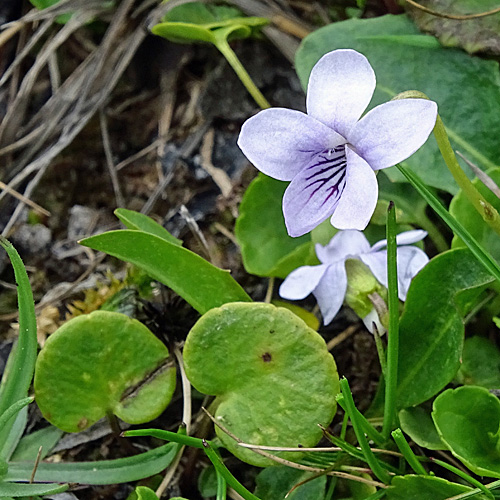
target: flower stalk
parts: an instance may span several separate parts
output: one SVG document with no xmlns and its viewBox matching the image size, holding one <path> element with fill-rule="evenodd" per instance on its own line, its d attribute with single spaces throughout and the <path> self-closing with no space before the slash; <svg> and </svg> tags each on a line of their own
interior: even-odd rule
<svg viewBox="0 0 500 500">
<path fill-rule="evenodd" d="M 449 170 L 460 188 L 483 219 L 496 233 L 500 235 L 500 216 L 497 211 L 480 193 L 467 176 L 459 164 L 451 144 L 443 122 L 438 113 L 433 131 L 438 147 Z M 429 99 L 424 93 L 417 91 L 406 91 L 394 97 L 394 100 L 413 98 Z"/>
<path fill-rule="evenodd" d="M 388 439 L 396 417 L 396 402 L 399 344 L 399 308 L 397 267 L 396 218 L 395 204 L 391 201 L 389 205 L 387 216 L 387 256 L 388 298 L 389 320 L 386 362 L 386 375 L 385 398 L 384 416 L 382 434 L 386 439 Z"/>
<path fill-rule="evenodd" d="M 245 69 L 225 38 L 221 37 L 215 37 L 215 41 L 214 43 L 218 49 L 223 55 L 231 66 L 244 86 L 261 109 L 266 109 L 271 107 L 269 103 L 255 84 Z"/>
</svg>

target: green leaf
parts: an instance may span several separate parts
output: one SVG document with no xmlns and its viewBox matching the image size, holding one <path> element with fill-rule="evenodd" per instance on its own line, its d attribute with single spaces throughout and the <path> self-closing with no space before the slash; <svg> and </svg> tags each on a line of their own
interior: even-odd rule
<svg viewBox="0 0 500 500">
<path fill-rule="evenodd" d="M 498 43 L 498 34 L 500 30 L 500 14 L 492 15 L 466 20 L 448 19 L 424 12 L 420 9 L 412 9 L 411 15 L 421 30 L 436 35 L 443 46 L 464 48 L 468 53 L 485 52 L 495 55 L 500 55 L 500 47 Z M 498 8 L 498 0 L 420 0 L 420 4 L 441 13 L 452 14 L 456 16 L 482 13 Z"/>
<path fill-rule="evenodd" d="M 377 18 L 337 22 L 316 30 L 304 39 L 296 55 L 296 68 L 305 89 L 312 68 L 323 54 L 339 48 L 352 48 L 364 54 L 373 66 L 377 79 L 377 87 L 370 108 L 386 101 L 402 91 L 415 89 L 423 92 L 439 104 L 439 112 L 447 128 L 453 147 L 460 150 L 483 169 L 493 167 L 498 160 L 496 118 L 500 113 L 500 82 L 497 63 L 472 57 L 459 50 L 442 48 L 434 38 L 420 33 L 413 23 L 405 16 L 387 16 Z M 455 193 L 458 189 L 440 154 L 435 140 L 431 138 L 420 150 L 403 163 L 418 173 L 427 185 Z M 387 174 L 391 179 L 404 180 L 395 169 L 388 169 Z"/>
<path fill-rule="evenodd" d="M 34 461 L 38 455 L 40 446 L 42 446 L 42 451 L 39 457 L 42 459 L 49 454 L 53 447 L 57 444 L 63 433 L 63 431 L 51 425 L 33 432 L 21 438 L 18 445 L 15 450 L 10 459 L 12 462 L 27 461 Z"/>
<path fill-rule="evenodd" d="M 445 450 L 447 448 L 441 440 L 438 434 L 435 426 L 432 420 L 430 412 L 421 406 L 417 406 L 404 409 L 399 412 L 399 418 L 401 427 L 404 432 L 409 435 L 414 442 L 421 447 L 433 450 Z"/>
<path fill-rule="evenodd" d="M 391 483 L 391 487 L 386 490 L 386 495 L 389 500 L 446 500 L 459 494 L 472 491 L 470 487 L 448 481 L 439 477 L 427 476 L 405 475 L 407 476 L 396 476 Z M 477 495 L 473 497 L 478 500 L 486 500 L 485 495 Z"/>
<path fill-rule="evenodd" d="M 260 173 L 247 188 L 239 208 L 240 214 L 236 222 L 235 234 L 240 246 L 244 265 L 247 272 L 260 276 L 272 276 L 284 278 L 294 269 L 303 265 L 317 263 L 310 235 L 293 238 L 288 235 L 285 225 L 282 209 L 282 198 L 288 183 L 276 180 Z"/>
<path fill-rule="evenodd" d="M 32 402 L 35 398 L 29 397 L 19 400 L 15 403 L 5 410 L 5 412 L 0 415 L 0 430 L 8 423 L 10 419 L 13 419 L 18 415 L 21 410 Z"/>
<path fill-rule="evenodd" d="M 232 303 L 210 311 L 197 322 L 188 335 L 184 350 L 184 360 L 187 375 L 194 387 L 200 392 L 217 396 L 218 406 L 214 417 L 245 443 L 282 446 L 314 446 L 323 435 L 317 424 L 329 425 L 336 408 L 335 397 L 340 389 L 335 363 L 322 338 L 290 311 L 267 304 Z M 216 427 L 216 431 L 223 444 L 238 458 L 255 465 L 264 466 L 272 464 L 270 460 L 239 446 L 221 430 Z M 297 458 L 297 454 L 287 453 L 277 453 L 281 456 Z"/>
<path fill-rule="evenodd" d="M 179 450 L 179 446 L 174 443 L 169 443 L 153 450 L 130 457 L 112 460 L 85 462 L 65 462 L 55 463 L 41 462 L 37 468 L 36 481 L 62 481 L 66 482 L 92 485 L 125 483 L 142 479 L 158 473 L 170 465 Z M 8 471 L 5 479 L 11 481 L 29 481 L 33 468 L 33 463 L 27 462 L 10 462 Z"/>
<path fill-rule="evenodd" d="M 216 45 L 221 39 L 225 42 L 229 40 L 246 38 L 257 32 L 259 28 L 267 24 L 268 20 L 264 18 L 254 17 L 242 17 L 242 13 L 233 7 L 208 5 L 200 2 L 190 2 L 171 9 L 164 18 L 162 22 L 152 27 L 151 32 L 175 43 L 189 43 L 198 41 L 212 43 Z"/>
<path fill-rule="evenodd" d="M 143 486 L 140 486 L 136 488 L 135 492 L 137 495 L 137 500 L 158 500 L 158 498 L 154 491 L 147 487 Z"/>
<path fill-rule="evenodd" d="M 173 236 L 162 226 L 149 217 L 138 212 L 122 208 L 118 208 L 113 212 L 125 226 L 129 229 L 141 231 L 155 235 L 175 245 L 182 246 L 182 241 Z"/>
<path fill-rule="evenodd" d="M 11 244 L 4 238 L 0 236 L 0 244 L 8 254 L 12 264 L 17 285 L 19 314 L 19 336 L 17 344 L 9 357 L 6 369 L 2 378 L 0 389 L 0 415 L 21 399 L 26 398 L 33 376 L 37 352 L 36 320 L 33 297 L 29 279 L 20 256 Z M 20 417 L 13 417 L 4 425 L 0 429 L 0 458 L 7 459 L 11 451 L 4 448 L 16 422 L 20 422 Z"/>
<path fill-rule="evenodd" d="M 45 418 L 54 425 L 68 432 L 77 432 L 85 429 L 107 414 L 114 414 L 126 422 L 137 424 L 147 422 L 159 416 L 168 404 L 175 388 L 175 368 L 170 360 L 166 346 L 141 323 L 122 314 L 104 311 L 96 311 L 89 314 L 76 317 L 65 323 L 48 339 L 37 360 L 34 384 L 37 403 Z"/>
<path fill-rule="evenodd" d="M 392 182 L 384 172 L 380 171 L 377 176 L 379 188 L 379 205 L 382 200 L 384 210 L 379 220 L 372 218 L 372 222 L 382 225 L 386 225 L 386 220 L 387 208 L 390 201 L 394 201 L 396 208 L 396 216 L 398 224 L 418 224 L 427 219 L 426 212 L 427 203 L 418 193 L 413 187 L 406 184 Z"/>
<path fill-rule="evenodd" d="M 459 191 L 454 197 L 450 204 L 450 214 L 460 222 L 487 252 L 491 254 L 496 261 L 500 263 L 500 236 L 484 221 L 479 213 L 474 208 L 463 192 Z M 496 196 L 477 179 L 473 179 L 473 183 L 478 190 L 493 207 L 500 211 L 500 199 Z M 487 172 L 495 183 L 500 183 L 500 168 L 495 168 Z M 452 243 L 452 247 L 457 248 L 464 247 L 465 243 L 455 234 Z"/>
<path fill-rule="evenodd" d="M 264 469 L 256 476 L 256 487 L 255 494 L 262 500 L 283 500 L 286 498 L 289 500 L 324 500 L 326 483 L 326 474 L 315 479 L 307 481 L 302 485 L 296 488 L 290 495 L 286 496 L 289 491 L 297 484 L 310 478 L 314 474 L 282 466 L 276 466 Z"/>
<path fill-rule="evenodd" d="M 0 496 L 2 497 L 6 496 L 13 497 L 25 497 L 39 495 L 45 495 L 61 493 L 68 489 L 68 485 L 50 484 L 19 484 L 7 482 L 0 482 Z"/>
<path fill-rule="evenodd" d="M 441 254 L 431 260 L 412 281 L 408 294 L 400 324 L 399 366 L 398 377 L 398 407 L 403 408 L 420 404 L 434 395 L 453 379 L 458 369 L 464 341 L 463 304 L 460 294 L 467 290 L 467 300 L 471 297 L 470 293 L 480 293 L 486 284 L 491 283 L 493 279 L 467 249 L 456 249 Z"/>
<path fill-rule="evenodd" d="M 478 336 L 466 338 L 463 351 L 462 360 L 462 364 L 457 374 L 457 381 L 462 384 L 467 385 L 475 385 L 491 389 L 496 389 L 500 388 L 500 350 L 493 342 L 486 338 Z"/>
<path fill-rule="evenodd" d="M 250 297 L 230 275 L 228 271 L 221 270 L 191 251 L 151 234 L 140 231 L 130 230 L 120 230 L 110 232 L 84 239 L 80 243 L 96 250 L 105 252 L 124 261 L 132 263 L 144 270 L 153 278 L 163 283 L 171 288 L 202 314 L 215 307 L 220 306 L 228 302 L 241 301 L 251 301 Z"/>
<path fill-rule="evenodd" d="M 438 396 L 434 402 L 432 416 L 440 437 L 446 444 L 454 456 L 461 461 L 475 473 L 481 476 L 494 477 L 500 477 L 500 400 L 484 388 L 473 386 L 465 386 L 454 390 L 449 389 Z"/>
</svg>

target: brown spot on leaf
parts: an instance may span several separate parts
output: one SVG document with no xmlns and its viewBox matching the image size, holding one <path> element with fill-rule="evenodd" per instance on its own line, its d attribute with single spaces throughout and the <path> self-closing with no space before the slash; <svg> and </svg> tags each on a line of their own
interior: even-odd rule
<svg viewBox="0 0 500 500">
<path fill-rule="evenodd" d="M 269 334 L 274 334 L 275 332 L 274 328 L 273 330 L 272 328 L 269 332 L 271 333 Z"/>
<path fill-rule="evenodd" d="M 82 430 L 86 428 L 88 424 L 88 418 L 87 420 L 84 416 L 82 419 L 80 419 L 77 425 L 78 428 Z"/>
<path fill-rule="evenodd" d="M 267 352 L 262 355 L 262 360 L 267 363 L 271 361 L 272 359 L 272 357 L 270 353 Z"/>
</svg>

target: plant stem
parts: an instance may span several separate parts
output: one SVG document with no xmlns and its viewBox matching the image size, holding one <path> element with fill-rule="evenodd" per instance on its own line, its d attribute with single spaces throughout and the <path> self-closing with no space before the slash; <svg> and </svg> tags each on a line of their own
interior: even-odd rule
<svg viewBox="0 0 500 500">
<path fill-rule="evenodd" d="M 428 475 L 428 473 L 419 461 L 411 449 L 403 435 L 402 431 L 398 428 L 392 432 L 392 436 L 398 447 L 400 451 L 404 456 L 406 460 L 416 474 Z"/>
<path fill-rule="evenodd" d="M 347 379 L 343 378 L 340 382 L 342 392 L 347 411 L 349 414 L 350 419 L 359 444 L 363 452 L 365 460 L 377 478 L 386 484 L 390 484 L 390 475 L 381 466 L 371 449 L 369 445 L 364 432 L 362 423 L 359 421 L 358 412 L 354 403 Z"/>
<path fill-rule="evenodd" d="M 396 212 L 394 204 L 391 200 L 389 207 L 387 217 L 387 261 L 389 321 L 386 360 L 386 376 L 384 414 L 382 434 L 388 440 L 396 415 L 396 402 L 399 344 L 399 314 L 398 281 L 397 275 Z"/>
<path fill-rule="evenodd" d="M 225 39 L 217 39 L 215 43 L 216 46 L 226 59 L 250 94 L 262 110 L 271 107 L 266 99 L 257 87 L 241 63 L 238 58 Z"/>
<path fill-rule="evenodd" d="M 449 140 L 445 127 L 439 115 L 438 114 L 434 131 L 434 135 L 441 153 L 447 165 L 455 180 L 476 210 L 481 215 L 483 219 L 496 233 L 500 235 L 500 217 L 496 209 L 486 200 L 472 183 L 459 164 Z"/>
<path fill-rule="evenodd" d="M 449 245 L 437 227 L 432 220 L 425 215 L 421 216 L 418 221 L 418 222 L 422 228 L 427 232 L 430 238 L 434 244 L 438 252 L 441 253 L 449 249 Z"/>
</svg>

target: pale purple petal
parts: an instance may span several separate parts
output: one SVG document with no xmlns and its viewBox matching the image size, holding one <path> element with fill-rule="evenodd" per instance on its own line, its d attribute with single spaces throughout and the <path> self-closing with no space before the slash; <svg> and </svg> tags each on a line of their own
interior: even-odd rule
<svg viewBox="0 0 500 500">
<path fill-rule="evenodd" d="M 422 250 L 417 247 L 411 246 L 408 246 L 397 249 L 398 279 L 399 298 L 403 301 L 406 300 L 406 296 L 412 280 L 421 269 L 426 265 L 429 260 L 429 257 Z"/>
<path fill-rule="evenodd" d="M 314 67 L 310 75 L 307 93 L 307 113 L 343 135 L 347 134 L 369 104 L 376 84 L 375 75 L 366 57 L 356 51 L 348 49 L 344 49 L 331 52 L 323 56 Z"/>
<path fill-rule="evenodd" d="M 349 143 L 353 145 L 356 150 L 370 165 L 375 170 L 386 168 L 404 160 L 410 156 L 424 144 L 435 125 L 437 114 L 437 104 L 425 99 L 401 99 L 388 102 L 378 106 L 365 115 L 354 127 L 348 136 Z"/>
<path fill-rule="evenodd" d="M 343 192 L 346 178 L 346 159 L 343 146 L 333 150 L 329 150 L 316 155 L 309 165 L 296 175 L 284 193 L 283 202 L 283 211 L 288 234 L 293 237 L 300 236 L 312 230 L 333 213 Z"/>
<path fill-rule="evenodd" d="M 262 111 L 245 122 L 242 127 L 237 143 L 245 155 L 255 167 L 265 174 L 279 180 L 289 181 L 310 162 L 313 156 L 319 152 L 345 143 L 345 139 L 328 127 L 312 117 L 298 111 L 280 108 L 270 108 Z"/>
<path fill-rule="evenodd" d="M 427 236 L 427 232 L 423 230 L 411 230 L 398 234 L 396 237 L 396 244 L 399 246 L 412 244 L 422 240 Z M 387 246 L 387 240 L 385 239 L 376 243 L 371 247 L 371 251 L 377 251 Z"/>
<path fill-rule="evenodd" d="M 377 331 L 380 336 L 386 333 L 386 328 L 382 324 L 378 315 L 377 311 L 373 308 L 368 315 L 361 319 L 368 331 L 373 334 L 375 333 L 373 323 L 376 325 Z"/>
<path fill-rule="evenodd" d="M 344 231 L 339 231 L 330 241 L 325 247 L 317 243 L 315 247 L 317 257 L 322 263 L 327 264 L 339 261 L 343 261 L 350 257 L 356 257 L 361 254 L 368 252 L 371 249 L 368 241 L 362 232 L 355 230 L 346 230 Z"/>
<path fill-rule="evenodd" d="M 387 250 L 382 250 L 377 252 L 371 252 L 360 255 L 359 258 L 368 267 L 375 277 L 379 283 L 387 287 L 388 280 L 387 279 Z"/>
<path fill-rule="evenodd" d="M 412 278 L 422 269 L 429 260 L 426 254 L 420 248 L 413 246 L 405 246 L 397 249 L 398 296 L 403 302 L 406 297 Z M 387 250 L 383 250 L 376 252 L 371 252 L 360 256 L 360 258 L 369 268 L 379 282 L 386 287 L 388 286 L 387 271 Z"/>
<path fill-rule="evenodd" d="M 316 266 L 304 266 L 296 269 L 290 273 L 280 287 L 279 291 L 280 297 L 290 300 L 299 300 L 303 299 L 312 293 L 327 270 L 328 266 L 326 265 L 320 265 Z"/>
<path fill-rule="evenodd" d="M 367 162 L 348 147 L 346 147 L 347 168 L 345 186 L 341 197 L 330 220 L 333 226 L 339 229 L 354 229 L 363 230 L 368 224 L 372 216 L 375 209 L 378 197 L 378 186 L 375 173 Z"/>
<path fill-rule="evenodd" d="M 347 277 L 344 262 L 339 262 L 329 266 L 326 272 L 313 293 L 316 298 L 323 317 L 323 321 L 325 325 L 329 324 L 339 311 L 343 303 L 347 287 Z"/>
</svg>

